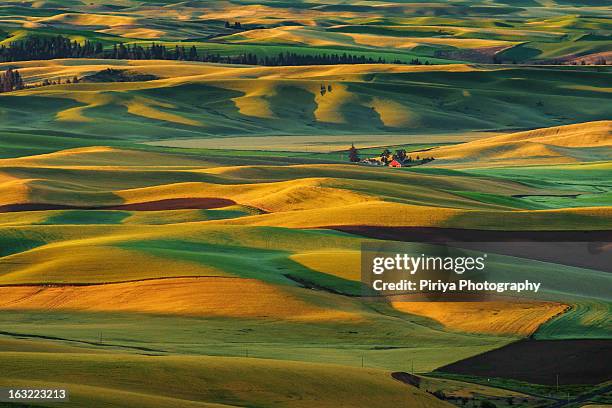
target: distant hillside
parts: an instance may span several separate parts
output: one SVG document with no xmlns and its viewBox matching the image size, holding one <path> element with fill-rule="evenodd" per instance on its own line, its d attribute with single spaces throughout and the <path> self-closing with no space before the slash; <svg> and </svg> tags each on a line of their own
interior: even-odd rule
<svg viewBox="0 0 612 408">
<path fill-rule="evenodd" d="M 436 159 L 436 165 L 451 163 L 477 167 L 482 166 L 499 166 L 535 164 L 555 164 L 606 160 L 612 157 L 612 121 L 599 121 L 564 126 L 540 129 L 487 138 L 452 146 L 447 146 L 435 149 L 431 152 Z"/>
<path fill-rule="evenodd" d="M 54 36 L 61 34 L 79 42 L 86 40 L 103 43 L 108 50 L 118 43 L 159 43 L 169 47 L 194 45 L 202 52 L 233 57 L 248 53 L 262 58 L 284 52 L 308 55 L 323 53 L 363 53 L 367 58 L 408 61 L 416 57 L 439 63 L 467 62 L 486 63 L 562 63 L 595 64 L 610 63 L 611 30 L 609 0 L 457 0 L 407 1 L 393 0 L 380 3 L 334 0 L 281 2 L 274 0 L 250 1 L 152 1 L 124 0 L 117 2 L 99 0 L 83 1 L 52 1 L 26 0 L 0 3 L 0 15 L 7 26 L 0 27 L 0 45 L 8 45 L 32 36 Z"/>
<path fill-rule="evenodd" d="M 168 61 L 82 60 L 43 61 L 0 64 L 0 69 L 11 66 L 18 69 L 28 86 L 61 79 L 63 84 L 35 88 L 4 94 L 0 100 L 0 112 L 5 130 L 35 132 L 39 138 L 53 131 L 55 136 L 72 134 L 71 138 L 56 143 L 72 142 L 65 147 L 75 147 L 74 132 L 95 139 L 151 140 L 229 135 L 305 135 L 402 133 L 419 134 L 544 127 L 609 118 L 607 87 L 612 74 L 604 69 L 589 67 L 540 68 L 456 65 L 432 66 L 382 65 L 357 65 L 290 67 L 257 67 Z M 65 84 L 67 79 L 87 77 L 107 69 L 129 70 L 131 79 L 158 77 L 152 81 Z M 23 136 L 14 143 L 26 143 Z"/>
</svg>

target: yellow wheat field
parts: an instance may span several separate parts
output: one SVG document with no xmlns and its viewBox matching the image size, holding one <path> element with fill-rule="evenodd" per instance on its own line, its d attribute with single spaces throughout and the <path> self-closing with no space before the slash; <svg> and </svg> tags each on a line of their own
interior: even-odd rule
<svg viewBox="0 0 612 408">
<path fill-rule="evenodd" d="M 521 336 L 529 336 L 543 323 L 565 310 L 567 306 L 562 304 L 530 301 L 486 301 L 484 302 L 392 302 L 393 307 L 403 312 L 424 316 L 436 320 L 449 329 L 466 332 Z"/>
<path fill-rule="evenodd" d="M 236 278 L 210 277 L 184 278 L 163 279 L 89 286 L 56 286 L 52 287 L 36 286 L 0 287 L 0 310 L 53 310 L 103 312 L 125 312 L 195 316 L 241 317 L 246 318 L 276 318 L 302 320 L 332 320 L 361 319 L 357 313 L 319 306 L 301 299 L 295 289 L 269 285 L 257 280 Z"/>
</svg>

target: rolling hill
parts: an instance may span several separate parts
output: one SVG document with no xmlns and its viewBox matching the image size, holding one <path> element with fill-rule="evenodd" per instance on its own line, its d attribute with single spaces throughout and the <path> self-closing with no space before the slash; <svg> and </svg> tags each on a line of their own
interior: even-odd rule
<svg viewBox="0 0 612 408">
<path fill-rule="evenodd" d="M 61 60 L 36 64 L 30 62 L 10 64 L 22 72 L 27 83 L 37 84 L 43 79 L 80 77 L 112 67 L 161 78 L 150 81 L 64 84 L 33 88 L 2 95 L 0 99 L 0 111 L 8 133 L 3 142 L 5 157 L 52 151 L 47 146 L 69 147 L 155 140 L 156 144 L 172 146 L 183 140 L 195 140 L 189 147 L 198 147 L 197 138 L 243 135 L 292 135 L 409 134 L 418 135 L 551 126 L 578 121 L 607 120 L 606 100 L 609 72 L 586 68 L 509 67 L 452 65 L 444 66 L 359 65 L 296 67 L 249 67 L 214 65 L 183 62 L 144 62 L 80 60 Z M 37 143 L 23 143 L 29 137 Z M 342 137 L 349 146 L 351 137 Z M 321 93 L 322 83 L 327 92 Z M 403 137 L 402 144 L 411 138 Z M 22 127 L 27 117 L 27 127 Z"/>
<path fill-rule="evenodd" d="M 584 123 L 516 133 L 488 138 L 470 142 L 455 146 L 450 146 L 433 149 L 432 153 L 436 159 L 441 159 L 435 164 L 442 165 L 450 163 L 456 167 L 467 162 L 466 166 L 500 167 L 528 165 L 532 164 L 549 165 L 581 162 L 602 161 L 612 156 L 612 121 L 607 121 Z"/>
<path fill-rule="evenodd" d="M 263 56 L 284 52 L 329 54 L 349 51 L 387 59 L 409 61 L 414 58 L 440 63 L 463 61 L 484 63 L 501 62 L 557 62 L 588 61 L 594 63 L 609 62 L 610 14 L 605 2 L 597 0 L 587 2 L 552 0 L 533 0 L 516 2 L 479 0 L 414 2 L 392 1 L 381 4 L 354 4 L 333 0 L 314 3 L 303 1 L 279 3 L 275 1 L 249 2 L 218 1 L 214 3 L 203 1 L 171 1 L 143 2 L 132 0 L 110 5 L 103 1 L 77 2 L 49 2 L 32 0 L 0 6 L 4 34 L 3 45 L 34 36 L 50 36 L 61 33 L 77 41 L 92 40 L 101 42 L 108 47 L 121 42 L 137 42 L 156 41 L 173 46 L 177 43 L 189 43 L 204 52 L 232 55 L 251 53 Z"/>
<path fill-rule="evenodd" d="M 314 404 L 319 407 L 350 407 L 364 403 L 380 405 L 392 404 L 396 406 L 432 408 L 452 406 L 416 388 L 392 379 L 389 372 L 371 369 L 363 370 L 331 365 L 271 361 L 254 358 L 189 357 L 150 357 L 121 354 L 24 353 L 2 352 L 0 358 L 10 369 L 2 373 L 0 380 L 4 385 L 21 386 L 28 384 L 36 384 L 41 387 L 69 387 L 71 404 L 85 404 L 91 407 L 100 407 L 119 404 L 126 407 L 165 407 L 170 406 L 219 408 L 252 405 L 275 407 L 308 407 Z M 31 372 L 31 367 L 43 364 L 53 368 L 24 377 L 22 371 Z M 114 374 L 101 377 L 97 375 L 100 371 Z"/>
</svg>

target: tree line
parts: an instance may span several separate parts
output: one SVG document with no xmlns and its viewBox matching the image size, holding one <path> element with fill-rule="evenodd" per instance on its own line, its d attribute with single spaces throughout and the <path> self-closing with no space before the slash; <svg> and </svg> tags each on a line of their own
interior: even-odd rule
<svg viewBox="0 0 612 408">
<path fill-rule="evenodd" d="M 20 41 L 13 42 L 8 46 L 4 45 L 0 46 L 0 62 L 26 61 L 29 60 L 44 60 L 62 58 L 82 58 L 100 56 L 104 54 L 102 43 L 94 43 L 86 40 L 84 43 L 79 43 L 63 36 L 47 37 L 32 36 Z"/>
<path fill-rule="evenodd" d="M 371 64 L 385 64 L 389 63 L 400 64 L 406 63 L 397 59 L 389 61 L 381 57 L 375 58 L 363 55 L 356 55 L 345 53 L 300 54 L 293 52 L 282 52 L 275 55 L 260 56 L 250 53 L 231 56 L 223 56 L 218 53 L 203 52 L 198 50 L 195 46 L 188 47 L 177 45 L 171 47 L 161 44 L 153 43 L 149 45 L 129 44 L 115 44 L 111 49 L 105 49 L 102 43 L 87 41 L 81 43 L 62 36 L 48 37 L 31 36 L 21 41 L 15 41 L 8 46 L 0 45 L 0 62 L 8 62 L 32 60 L 43 60 L 63 58 L 88 58 L 149 60 L 153 59 L 194 61 L 233 64 L 274 66 L 299 65 Z M 428 61 L 422 62 L 416 57 L 409 62 L 414 65 L 428 64 Z"/>
</svg>

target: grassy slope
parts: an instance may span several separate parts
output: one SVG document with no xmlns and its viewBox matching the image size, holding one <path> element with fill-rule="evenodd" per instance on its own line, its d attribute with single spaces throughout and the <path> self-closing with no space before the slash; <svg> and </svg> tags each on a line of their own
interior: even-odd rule
<svg viewBox="0 0 612 408">
<path fill-rule="evenodd" d="M 237 317 L 221 316 L 187 316 L 130 312 L 95 312 L 60 310 L 45 311 L 29 310 L 17 311 L 3 310 L 2 317 L 4 332 L 20 338 L 40 338 L 74 346 L 104 350 L 151 354 L 222 356 L 243 357 L 248 353 L 249 357 L 283 360 L 338 364 L 360 368 L 363 359 L 366 366 L 379 369 L 409 371 L 413 362 L 416 372 L 427 372 L 446 364 L 509 344 L 515 337 L 447 332 L 426 318 L 393 312 L 378 304 L 371 304 L 372 309 L 351 300 L 362 311 L 358 320 L 337 313 L 328 320 L 318 319 L 284 318 L 281 314 Z M 328 295 L 326 302 L 329 307 L 342 307 L 343 300 Z M 216 294 L 229 301 L 239 299 L 238 294 L 233 295 Z M 308 295 L 307 291 L 302 290 L 304 298 L 315 299 L 317 295 Z M 276 309 L 283 309 L 283 304 L 275 304 Z M 246 293 L 250 298 L 258 293 Z M 319 296 L 320 303 L 326 296 Z M 41 318 L 46 325 L 40 325 Z"/>
<path fill-rule="evenodd" d="M 570 312 L 556 317 L 542 326 L 535 335 L 535 339 L 561 339 L 586 337 L 595 338 L 609 338 L 610 332 L 609 317 L 612 310 L 612 302 L 607 302 L 587 301 L 572 305 Z"/>
<path fill-rule="evenodd" d="M 494 137 L 486 138 L 462 144 L 437 148 L 432 149 L 430 154 L 439 160 L 435 165 L 449 165 L 456 168 L 464 166 L 471 167 L 479 166 L 486 167 L 508 167 L 533 163 L 538 165 L 606 161 L 612 154 L 612 121 L 600 121 L 522 132 Z"/>
<path fill-rule="evenodd" d="M 206 357 L 151 357 L 120 355 L 55 354 L 41 353 L 9 353 L 0 353 L 3 366 L 12 368 L 3 371 L 0 380 L 3 386 L 22 386 L 26 384 L 47 387 L 69 386 L 70 392 L 70 403 L 61 406 L 79 406 L 100 407 L 118 404 L 125 407 L 165 407 L 170 406 L 201 407 L 260 406 L 275 407 L 310 407 L 314 404 L 319 407 L 351 407 L 364 404 L 431 408 L 451 406 L 417 389 L 393 380 L 387 372 L 370 369 L 358 369 L 338 366 L 284 362 L 257 359 Z M 49 368 L 43 371 L 35 369 L 42 364 Z"/>
</svg>

